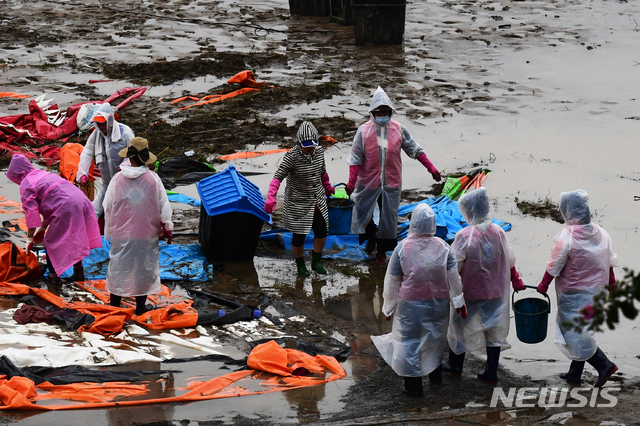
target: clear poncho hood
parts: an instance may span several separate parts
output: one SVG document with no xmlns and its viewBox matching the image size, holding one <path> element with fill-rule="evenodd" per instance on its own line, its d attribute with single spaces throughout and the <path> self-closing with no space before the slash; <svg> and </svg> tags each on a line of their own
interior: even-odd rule
<svg viewBox="0 0 640 426">
<path fill-rule="evenodd" d="M 588 194 L 583 190 L 579 189 L 574 191 L 561 193 L 560 198 L 560 211 L 565 221 L 569 225 L 585 225 L 591 223 L 590 211 L 588 204 Z"/>
<path fill-rule="evenodd" d="M 485 188 L 482 187 L 475 190 L 468 192 L 461 196 L 458 202 L 458 206 L 461 213 L 469 225 L 473 226 L 493 221 L 492 219 L 489 200 Z"/>
<path fill-rule="evenodd" d="M 435 213 L 429 205 L 425 204 L 418 204 L 413 211 L 408 232 L 409 236 L 418 235 L 435 235 L 436 231 L 436 222 Z"/>
<path fill-rule="evenodd" d="M 378 87 L 373 96 L 371 102 L 369 110 L 369 116 L 373 119 L 372 111 L 381 106 L 387 106 L 392 109 L 391 116 L 392 118 L 395 113 L 395 109 L 390 99 L 384 90 L 379 86 Z"/>
</svg>

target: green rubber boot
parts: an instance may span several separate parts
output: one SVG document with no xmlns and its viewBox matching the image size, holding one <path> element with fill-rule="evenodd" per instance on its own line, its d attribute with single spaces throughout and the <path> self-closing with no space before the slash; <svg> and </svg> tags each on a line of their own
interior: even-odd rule
<svg viewBox="0 0 640 426">
<path fill-rule="evenodd" d="M 301 258 L 295 258 L 298 272 L 298 275 L 307 276 L 311 275 L 310 274 L 310 273 L 307 269 L 304 261 L 304 257 L 299 257 Z"/>
<path fill-rule="evenodd" d="M 322 253 L 320 253 L 312 252 L 312 262 L 311 266 L 313 270 L 319 274 L 326 274 L 326 271 L 322 265 L 321 262 Z"/>
</svg>

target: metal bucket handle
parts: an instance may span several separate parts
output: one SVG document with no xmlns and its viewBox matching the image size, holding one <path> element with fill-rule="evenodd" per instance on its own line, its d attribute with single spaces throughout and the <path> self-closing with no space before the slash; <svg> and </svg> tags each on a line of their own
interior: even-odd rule
<svg viewBox="0 0 640 426">
<path fill-rule="evenodd" d="M 548 307 L 546 312 L 540 312 L 539 314 L 535 314 L 535 315 L 544 314 L 549 314 L 551 311 L 551 302 L 549 297 L 547 294 L 543 294 L 546 298 L 548 302 Z M 512 294 L 512 308 L 515 312 L 514 304 L 515 306 L 515 296 L 516 292 L 514 291 Z M 525 285 L 525 288 L 533 289 L 537 291 L 537 286 Z M 525 315 L 532 315 L 530 314 L 526 314 L 518 312 L 520 313 L 518 314 Z"/>
</svg>

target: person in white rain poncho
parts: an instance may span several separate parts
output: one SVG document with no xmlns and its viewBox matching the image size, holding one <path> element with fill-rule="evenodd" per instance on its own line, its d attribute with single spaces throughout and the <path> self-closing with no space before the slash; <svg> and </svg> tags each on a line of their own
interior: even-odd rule
<svg viewBox="0 0 640 426">
<path fill-rule="evenodd" d="M 612 268 L 617 265 L 617 257 L 613 250 L 611 237 L 603 228 L 591 222 L 587 193 L 583 189 L 570 192 L 562 192 L 560 199 L 560 211 L 567 226 L 556 236 L 550 260 L 547 262 L 544 276 L 537 289 L 545 295 L 554 277 L 557 297 L 557 316 L 555 341 L 562 353 L 572 360 L 569 371 L 559 376 L 573 383 L 580 383 L 585 361 L 594 367 L 599 375 L 594 387 L 601 387 L 618 368 L 614 363 L 610 361 L 598 346 L 591 331 L 585 330 L 580 331 L 565 324 L 573 322 L 575 318 L 583 315 L 593 302 L 594 296 L 603 290 L 607 285 L 615 286 L 615 276 Z"/>
<path fill-rule="evenodd" d="M 466 319 L 452 315 L 449 332 L 449 361 L 443 363 L 443 370 L 457 376 L 461 375 L 466 352 L 487 352 L 486 370 L 477 374 L 478 379 L 496 384 L 500 351 L 510 347 L 506 340 L 509 332 L 510 317 L 509 300 L 510 293 L 509 284 L 510 280 L 515 291 L 525 290 L 525 286 L 515 268 L 515 256 L 511 245 L 503 229 L 492 222 L 489 200 L 484 187 L 460 196 L 458 203 L 459 210 L 469 225 L 457 233 L 452 247 L 461 277 L 468 315 Z"/>
<path fill-rule="evenodd" d="M 96 188 L 95 196 L 93 202 L 95 213 L 100 218 L 99 223 L 103 228 L 103 203 L 105 191 L 124 159 L 118 155 L 121 150 L 128 147 L 134 134 L 130 127 L 116 121 L 112 106 L 108 103 L 103 103 L 93 117 L 94 130 L 87 141 L 81 155 L 75 180 L 83 186 L 87 185 L 89 181 L 89 172 L 92 162 L 95 156 L 95 163 L 99 169 L 102 177 L 102 187 Z"/>
<path fill-rule="evenodd" d="M 422 376 L 428 375 L 431 382 L 440 383 L 442 379 L 441 359 L 445 347 L 451 304 L 459 313 L 464 314 L 464 297 L 455 259 L 448 246 L 443 240 L 434 236 L 436 231 L 435 213 L 427 204 L 419 204 L 413 211 L 407 238 L 399 243 L 392 254 L 385 276 L 383 296 L 384 300 L 382 311 L 387 318 L 393 315 L 392 333 L 380 336 L 371 336 L 372 341 L 384 359 L 397 374 L 404 377 L 406 393 L 413 396 L 422 396 Z"/>
<path fill-rule="evenodd" d="M 359 128 L 354 138 L 351 154 L 347 161 L 349 165 L 349 179 L 346 189 L 347 194 L 351 195 L 355 205 L 353 209 L 351 232 L 360 235 L 360 244 L 367 240 L 365 251 L 371 254 L 378 245 L 376 259 L 378 263 L 384 263 L 387 251 L 392 251 L 397 243 L 397 224 L 402 184 L 402 168 L 401 151 L 405 152 L 408 156 L 421 162 L 437 182 L 441 180 L 441 175 L 429 160 L 421 147 L 412 137 L 408 130 L 398 122 L 391 119 L 395 111 L 389 98 L 382 88 L 378 87 L 373 96 L 369 110 L 370 120 Z M 380 214 L 378 228 L 373 221 L 375 206 L 379 206 Z"/>
<path fill-rule="evenodd" d="M 120 307 L 121 297 L 136 297 L 136 315 L 140 315 L 148 310 L 145 304 L 147 295 L 161 292 L 159 268 L 159 251 L 158 242 L 160 238 L 166 238 L 169 245 L 173 237 L 172 209 L 160 178 L 145 165 L 155 163 L 157 157 L 149 152 L 147 139 L 136 137 L 131 140 L 131 145 L 119 152 L 119 156 L 129 158 L 131 165 L 122 165 L 120 172 L 115 175 L 106 191 L 104 202 L 105 220 L 105 238 L 111 238 L 110 260 L 106 280 L 106 289 L 111 295 L 111 305 Z"/>
</svg>

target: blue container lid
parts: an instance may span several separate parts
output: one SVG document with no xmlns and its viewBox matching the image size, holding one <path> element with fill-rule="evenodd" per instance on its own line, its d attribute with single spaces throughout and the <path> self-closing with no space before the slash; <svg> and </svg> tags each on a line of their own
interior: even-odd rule
<svg viewBox="0 0 640 426">
<path fill-rule="evenodd" d="M 209 216 L 214 216 L 226 213 L 237 212 L 250 213 L 270 224 L 272 224 L 271 216 L 264 211 L 264 199 L 258 187 L 239 173 L 232 164 L 225 170 L 202 180 L 196 184 L 198 192 L 200 196 L 202 204 Z"/>
</svg>

